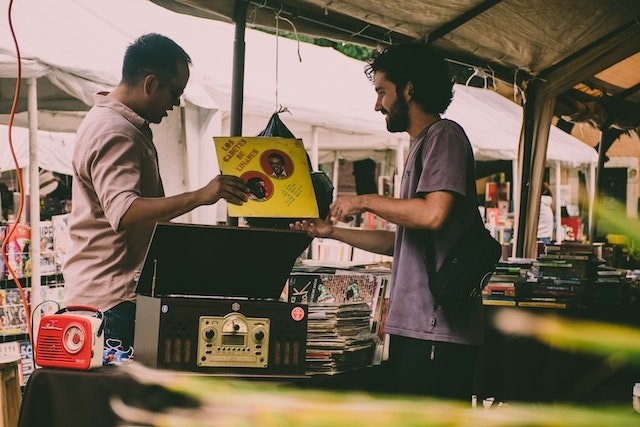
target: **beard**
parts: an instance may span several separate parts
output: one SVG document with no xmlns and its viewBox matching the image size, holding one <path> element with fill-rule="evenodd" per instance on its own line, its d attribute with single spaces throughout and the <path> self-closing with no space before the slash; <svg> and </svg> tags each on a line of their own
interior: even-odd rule
<svg viewBox="0 0 640 427">
<path fill-rule="evenodd" d="M 387 130 L 390 132 L 403 132 L 407 130 L 409 126 L 409 109 L 408 104 L 403 96 L 399 96 L 389 111 L 383 110 L 387 117 Z"/>
</svg>

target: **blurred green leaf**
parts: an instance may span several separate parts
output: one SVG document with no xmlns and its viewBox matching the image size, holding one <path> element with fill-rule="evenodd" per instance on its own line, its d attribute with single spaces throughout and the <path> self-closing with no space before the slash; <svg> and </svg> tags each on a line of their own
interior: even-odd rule
<svg viewBox="0 0 640 427">
<path fill-rule="evenodd" d="M 632 327 L 591 321 L 571 319 L 554 315 L 535 315 L 523 310 L 511 309 L 505 309 L 498 312 L 495 317 L 495 326 L 504 333 L 532 336 L 554 347 L 563 349 L 580 351 L 615 358 L 623 362 L 640 364 L 640 329 Z"/>
<path fill-rule="evenodd" d="M 128 422 L 156 426 L 209 426 L 242 427 L 255 426 L 268 427 L 408 427 L 537 426 L 593 427 L 612 426 L 621 427 L 638 425 L 640 417 L 629 408 L 583 408 L 558 405 L 539 406 L 509 405 L 488 409 L 480 408 L 472 409 L 469 404 L 417 397 L 379 395 L 311 390 L 264 382 L 231 380 L 176 372 L 151 370 L 135 363 L 124 368 L 141 382 L 159 384 L 174 391 L 197 397 L 203 403 L 199 409 L 172 409 L 165 412 L 151 412 L 128 406 L 122 401 L 113 402 L 114 411 Z"/>
<path fill-rule="evenodd" d="M 627 218 L 626 206 L 612 198 L 609 197 L 606 204 L 602 203 L 602 199 L 595 207 L 595 212 L 599 222 L 605 223 L 608 231 L 624 235 L 637 242 L 640 242 L 640 221 L 636 218 Z"/>
</svg>

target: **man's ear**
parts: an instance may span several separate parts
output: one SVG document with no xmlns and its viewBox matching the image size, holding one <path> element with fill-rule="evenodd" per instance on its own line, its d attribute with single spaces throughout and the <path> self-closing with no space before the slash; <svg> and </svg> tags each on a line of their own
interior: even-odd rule
<svg viewBox="0 0 640 427">
<path fill-rule="evenodd" d="M 143 89 L 145 94 L 150 94 L 154 89 L 154 85 L 157 86 L 159 82 L 156 76 L 152 74 L 148 74 L 143 81 Z"/>
<path fill-rule="evenodd" d="M 410 80 L 405 86 L 404 95 L 405 95 L 405 99 L 408 101 L 412 99 L 414 91 L 413 84 Z"/>
</svg>

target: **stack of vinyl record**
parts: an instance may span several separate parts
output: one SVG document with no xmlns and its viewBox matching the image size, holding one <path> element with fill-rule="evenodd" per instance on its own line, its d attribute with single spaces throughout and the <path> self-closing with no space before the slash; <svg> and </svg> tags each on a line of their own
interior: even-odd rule
<svg viewBox="0 0 640 427">
<path fill-rule="evenodd" d="M 368 366 L 372 364 L 375 336 L 370 329 L 370 321 L 371 309 L 367 303 L 343 303 L 338 305 L 327 305 L 309 304 L 309 311 L 307 345 L 307 375 L 326 374 L 330 375 Z"/>
</svg>

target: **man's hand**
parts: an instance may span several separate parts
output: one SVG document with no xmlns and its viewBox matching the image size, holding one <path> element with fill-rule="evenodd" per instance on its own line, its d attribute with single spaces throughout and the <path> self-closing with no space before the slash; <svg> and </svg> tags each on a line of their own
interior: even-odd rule
<svg viewBox="0 0 640 427">
<path fill-rule="evenodd" d="M 365 212 L 363 208 L 363 196 L 344 196 L 336 199 L 330 206 L 330 217 L 332 222 L 340 221 L 343 222 L 348 222 L 352 220 L 353 216 Z"/>
<path fill-rule="evenodd" d="M 292 230 L 299 230 L 306 231 L 309 236 L 311 237 L 330 238 L 333 233 L 334 226 L 318 218 L 314 219 L 304 220 L 289 224 L 289 228 Z"/>
<path fill-rule="evenodd" d="M 203 202 L 202 204 L 210 205 L 215 203 L 222 198 L 235 205 L 241 205 L 248 200 L 245 193 L 249 191 L 245 182 L 238 177 L 227 175 L 219 175 L 199 190 L 201 199 Z"/>
</svg>

